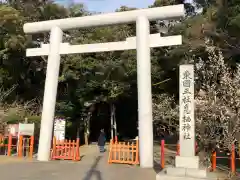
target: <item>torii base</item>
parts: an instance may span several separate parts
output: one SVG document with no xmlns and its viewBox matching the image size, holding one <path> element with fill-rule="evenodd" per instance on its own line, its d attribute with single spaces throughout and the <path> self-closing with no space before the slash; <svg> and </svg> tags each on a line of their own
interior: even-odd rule
<svg viewBox="0 0 240 180">
<path fill-rule="evenodd" d="M 207 173 L 206 169 L 202 169 L 188 168 L 183 168 L 171 167 L 167 167 L 167 168 L 163 170 L 159 173 L 156 176 L 156 180 L 208 180 Z"/>
</svg>

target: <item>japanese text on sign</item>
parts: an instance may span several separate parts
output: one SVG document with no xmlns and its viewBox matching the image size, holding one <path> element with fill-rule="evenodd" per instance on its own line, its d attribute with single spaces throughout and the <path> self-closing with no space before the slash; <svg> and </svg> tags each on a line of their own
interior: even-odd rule
<svg viewBox="0 0 240 180">
<path fill-rule="evenodd" d="M 182 75 L 183 78 L 181 79 L 183 80 L 182 83 L 183 90 L 182 94 L 181 98 L 182 97 L 181 101 L 183 109 L 182 120 L 182 127 L 181 131 L 183 132 L 183 138 L 186 140 L 191 139 L 191 122 L 192 120 L 190 115 L 191 111 L 190 107 L 191 99 L 191 93 L 190 91 L 192 78 L 190 72 L 187 70 L 185 70 Z"/>
</svg>

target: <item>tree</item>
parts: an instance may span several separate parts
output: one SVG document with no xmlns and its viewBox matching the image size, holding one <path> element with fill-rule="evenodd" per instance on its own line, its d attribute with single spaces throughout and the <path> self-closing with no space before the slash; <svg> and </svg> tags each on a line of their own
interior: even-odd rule
<svg viewBox="0 0 240 180">
<path fill-rule="evenodd" d="M 237 115 L 237 111 L 233 111 L 238 102 L 231 104 L 220 99 L 220 95 L 231 98 L 225 94 L 227 89 L 235 85 L 236 77 L 231 77 L 232 70 L 238 69 L 235 63 L 239 61 L 239 11 L 239 5 L 237 0 L 226 1 L 222 0 L 195 0 L 195 5 L 179 0 L 156 0 L 151 7 L 157 7 L 182 3 L 185 3 L 186 16 L 180 20 L 151 22 L 151 33 L 159 33 L 163 36 L 179 34 L 183 35 L 183 46 L 156 48 L 152 50 L 152 85 L 154 101 L 153 107 L 154 117 L 154 124 L 157 130 L 163 128 L 167 131 L 175 133 L 178 129 L 178 64 L 201 60 L 205 63 L 198 70 L 198 83 L 197 102 L 201 109 L 197 112 L 198 124 L 201 120 L 206 128 L 209 126 L 207 119 L 210 113 L 221 114 L 225 106 Z M 24 22 L 37 21 L 68 17 L 76 17 L 94 14 L 87 11 L 82 4 L 72 5 L 67 8 L 46 0 L 28 1 L 14 0 L 0 4 L 0 85 L 5 89 L 10 89 L 14 84 L 19 84 L 4 102 L 10 105 L 14 102 L 22 104 L 36 98 L 42 100 L 47 60 L 43 57 L 25 58 L 25 48 L 39 46 L 40 42 L 49 43 L 49 33 L 27 36 L 23 33 L 22 28 Z M 77 127 L 81 123 L 87 127 L 91 113 L 98 102 L 105 102 L 113 106 L 123 99 L 130 96 L 137 99 L 136 55 L 135 51 L 80 54 L 62 57 L 57 102 L 57 115 L 64 115 L 71 123 L 73 127 Z M 65 32 L 63 40 L 74 44 L 81 44 L 105 42 L 125 40 L 128 36 L 135 36 L 135 24 L 131 25 L 121 25 L 106 27 L 71 30 Z M 226 63 L 218 65 L 217 68 L 213 68 L 212 63 L 221 63 L 209 58 L 216 56 L 212 54 L 208 56 L 205 45 L 205 37 L 211 38 L 213 42 L 212 46 L 216 47 L 217 52 L 221 51 Z M 233 139 L 225 133 L 220 143 L 225 145 Z M 211 74 L 218 74 L 220 70 L 227 73 L 227 77 L 216 77 Z M 205 137 L 202 133 L 200 124 L 197 131 L 203 140 L 211 137 Z M 220 79 L 223 83 L 217 83 L 214 87 L 207 78 L 212 78 L 211 82 Z M 123 6 L 115 11 L 135 10 L 132 8 Z M 214 94 L 215 89 L 217 99 L 213 100 L 210 94 Z M 231 96 L 236 97 L 236 93 L 233 88 Z M 227 122 L 225 113 L 222 121 Z M 215 104 L 209 109 L 210 102 Z M 41 107 L 34 113 L 39 114 Z M 203 70 L 208 73 L 203 75 Z M 230 129 L 230 134 L 235 131 Z M 200 12 L 198 8 L 203 8 Z M 215 54 L 220 57 L 219 53 Z M 206 112 L 202 112 L 205 108 Z"/>
<path fill-rule="evenodd" d="M 230 149 L 232 144 L 234 144 L 238 138 L 238 133 L 240 130 L 240 90 L 240 66 L 234 71 L 225 63 L 223 55 L 219 48 L 215 47 L 207 40 L 206 46 L 206 50 L 208 57 L 199 61 L 196 65 L 197 72 L 196 77 L 199 84 L 199 90 L 196 96 L 196 122 L 198 139 L 203 147 L 207 147 L 211 144 L 216 145 L 222 148 L 226 148 Z"/>
<path fill-rule="evenodd" d="M 179 106 L 175 103 L 175 99 L 167 94 L 162 94 L 158 95 L 155 95 L 153 98 L 153 120 L 155 133 L 155 137 L 163 136 L 164 137 L 166 135 L 172 135 L 178 133 L 179 129 Z"/>
<path fill-rule="evenodd" d="M 167 6 L 171 5 L 184 4 L 186 12 L 187 17 L 188 16 L 192 16 L 195 15 L 195 8 L 192 3 L 190 3 L 184 0 L 155 0 L 155 1 L 152 6 L 149 7 L 156 7 Z"/>
</svg>

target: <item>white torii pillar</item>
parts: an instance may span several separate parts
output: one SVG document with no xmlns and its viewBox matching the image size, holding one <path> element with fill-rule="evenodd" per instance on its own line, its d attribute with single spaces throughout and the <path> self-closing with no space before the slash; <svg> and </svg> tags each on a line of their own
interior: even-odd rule
<svg viewBox="0 0 240 180">
<path fill-rule="evenodd" d="M 47 66 L 47 70 L 46 75 L 44 92 L 43 105 L 41 122 L 40 135 L 38 151 L 38 160 L 41 161 L 48 160 L 50 156 L 50 151 L 52 138 L 53 122 L 54 122 L 55 108 L 57 92 L 58 84 L 59 73 L 60 63 L 60 46 L 62 41 L 63 35 L 63 34 L 62 30 L 58 27 L 54 27 L 51 29 L 50 36 L 50 43 L 48 59 Z"/>
<path fill-rule="evenodd" d="M 92 52 L 98 52 L 118 50 L 137 49 L 137 62 L 138 102 L 139 133 L 140 153 L 140 166 L 144 168 L 153 168 L 153 142 L 152 107 L 151 76 L 150 47 L 154 47 L 174 45 L 179 45 L 182 43 L 181 36 L 163 37 L 156 37 L 156 34 L 150 36 L 149 20 L 156 20 L 178 18 L 184 15 L 184 5 L 175 5 L 156 8 L 145 9 L 130 11 L 113 13 L 82 17 L 46 21 L 30 23 L 26 23 L 24 26 L 24 33 L 35 33 L 51 31 L 50 40 L 50 45 L 44 45 L 40 48 L 27 49 L 27 56 L 33 56 L 48 55 L 47 71 L 46 75 L 44 97 L 39 144 L 38 153 L 38 161 L 49 161 L 52 134 L 52 130 L 55 111 L 56 96 L 57 92 L 60 58 L 60 54 L 68 54 Z M 126 41 L 84 45 L 70 45 L 67 43 L 61 43 L 63 34 L 62 35 L 62 30 L 78 28 L 91 27 L 115 24 L 133 23 L 136 22 L 137 28 L 137 38 L 128 38 Z"/>
<path fill-rule="evenodd" d="M 138 99 L 138 112 L 139 134 L 140 157 L 141 167 L 153 167 L 153 129 L 152 108 L 152 100 L 151 77 L 151 69 L 150 48 L 149 43 L 150 39 L 149 36 L 150 32 L 150 28 L 149 21 L 145 15 L 138 17 L 136 22 L 137 48 L 137 77 Z"/>
</svg>

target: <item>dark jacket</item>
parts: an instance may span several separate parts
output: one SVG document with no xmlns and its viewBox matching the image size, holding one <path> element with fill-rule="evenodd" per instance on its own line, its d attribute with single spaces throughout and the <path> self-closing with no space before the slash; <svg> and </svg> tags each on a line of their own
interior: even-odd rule
<svg viewBox="0 0 240 180">
<path fill-rule="evenodd" d="M 104 146 L 106 141 L 105 134 L 104 132 L 101 132 L 98 139 L 98 146 Z"/>
</svg>

